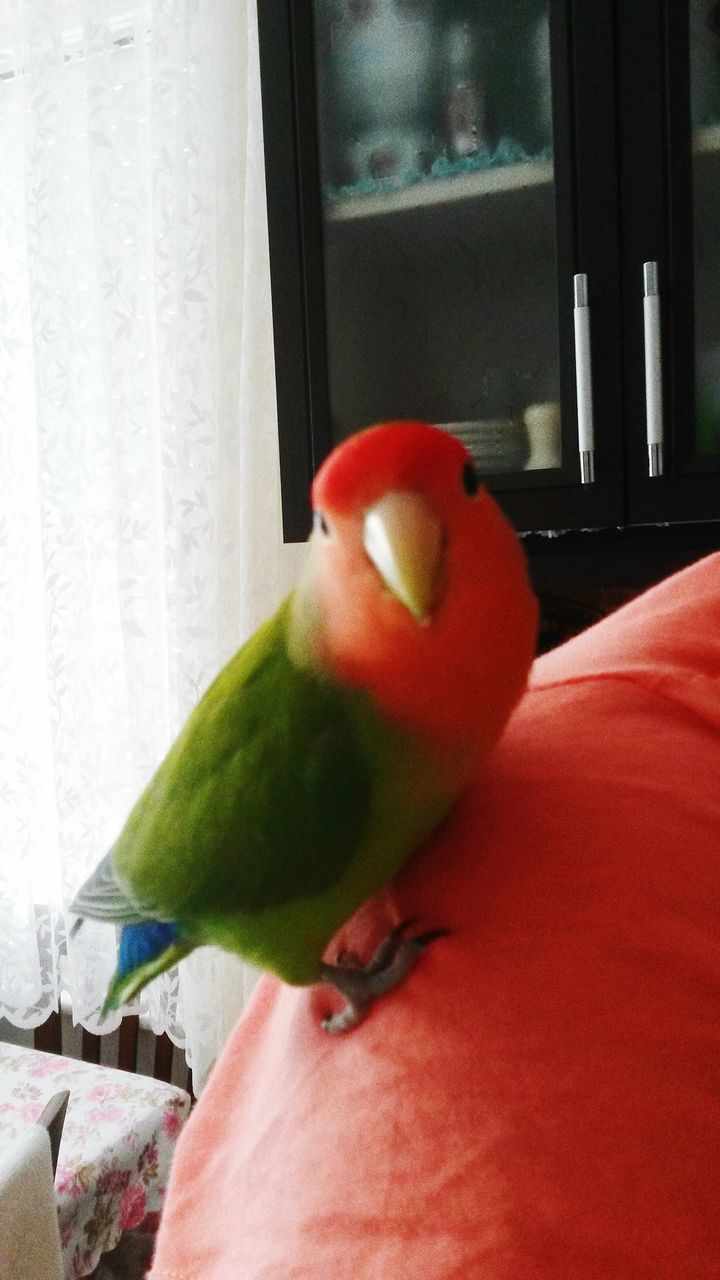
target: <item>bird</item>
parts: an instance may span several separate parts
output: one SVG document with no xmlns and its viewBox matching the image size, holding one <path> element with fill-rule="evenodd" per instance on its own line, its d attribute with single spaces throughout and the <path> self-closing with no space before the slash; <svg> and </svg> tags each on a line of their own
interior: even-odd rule
<svg viewBox="0 0 720 1280">
<path fill-rule="evenodd" d="M 449 932 L 442 921 L 418 933 L 415 921 L 401 921 L 367 961 L 342 955 L 333 963 L 325 956 L 336 932 L 362 904 L 381 891 L 445 820 L 477 767 L 493 748 L 525 688 L 535 650 L 538 610 L 519 537 L 481 481 L 467 448 L 446 430 L 426 423 L 404 420 L 363 428 L 339 443 L 320 466 L 312 485 L 313 524 L 296 588 L 235 654 L 207 689 L 132 809 L 119 836 L 70 905 L 78 926 L 87 918 L 121 925 L 117 967 L 103 1007 L 104 1015 L 130 1001 L 148 982 L 201 945 L 217 944 L 295 986 L 329 985 L 342 995 L 343 1006 L 321 1022 L 329 1033 L 349 1031 L 364 1019 L 376 999 L 403 982 L 429 944 Z"/>
</svg>

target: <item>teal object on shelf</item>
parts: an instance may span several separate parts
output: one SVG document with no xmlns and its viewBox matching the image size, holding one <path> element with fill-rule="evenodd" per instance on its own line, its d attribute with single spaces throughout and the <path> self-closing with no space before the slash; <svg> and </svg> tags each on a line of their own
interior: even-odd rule
<svg viewBox="0 0 720 1280">
<path fill-rule="evenodd" d="M 531 155 L 513 138 L 502 138 L 493 152 L 481 151 L 474 155 L 461 157 L 451 160 L 442 155 L 435 159 L 428 173 L 413 168 L 396 177 L 379 179 L 365 177 L 353 184 L 336 187 L 331 184 L 326 184 L 325 197 L 328 202 L 352 199 L 357 196 L 387 193 L 398 189 L 436 180 L 443 180 L 464 174 L 534 162 L 551 162 L 553 153 L 550 145 Z"/>
</svg>

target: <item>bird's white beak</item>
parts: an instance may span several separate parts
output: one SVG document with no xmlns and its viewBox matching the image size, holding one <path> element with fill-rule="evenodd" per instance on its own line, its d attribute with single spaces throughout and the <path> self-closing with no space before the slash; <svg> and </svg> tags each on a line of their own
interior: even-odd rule
<svg viewBox="0 0 720 1280">
<path fill-rule="evenodd" d="M 426 501 L 417 494 L 404 491 L 390 491 L 366 512 L 364 520 L 363 543 L 366 552 L 389 591 L 404 605 L 420 624 L 428 623 L 438 595 L 443 546 L 443 531 L 439 520 Z"/>
</svg>

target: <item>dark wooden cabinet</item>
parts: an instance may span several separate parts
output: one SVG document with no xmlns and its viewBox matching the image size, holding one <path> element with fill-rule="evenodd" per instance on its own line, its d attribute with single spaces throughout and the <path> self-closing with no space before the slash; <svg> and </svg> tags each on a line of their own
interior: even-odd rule
<svg viewBox="0 0 720 1280">
<path fill-rule="evenodd" d="M 703 0 L 406 0 L 276 0 L 258 5 L 285 538 L 300 540 L 308 533 L 311 476 L 333 443 L 372 421 L 417 416 L 457 431 L 473 451 L 489 486 L 522 533 L 540 578 L 584 576 L 606 584 L 656 577 L 720 543 L 720 292 L 720 244 L 715 221 L 720 195 L 720 5 Z"/>
</svg>

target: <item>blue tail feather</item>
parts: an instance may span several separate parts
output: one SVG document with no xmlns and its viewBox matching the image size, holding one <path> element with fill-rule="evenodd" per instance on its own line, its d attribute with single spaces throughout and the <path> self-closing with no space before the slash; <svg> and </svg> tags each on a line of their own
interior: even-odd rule
<svg viewBox="0 0 720 1280">
<path fill-rule="evenodd" d="M 122 978 L 157 958 L 180 938 L 180 931 L 174 923 L 168 923 L 151 920 L 135 924 L 128 924 L 123 927 L 120 940 L 118 962 L 118 976 Z"/>
</svg>

